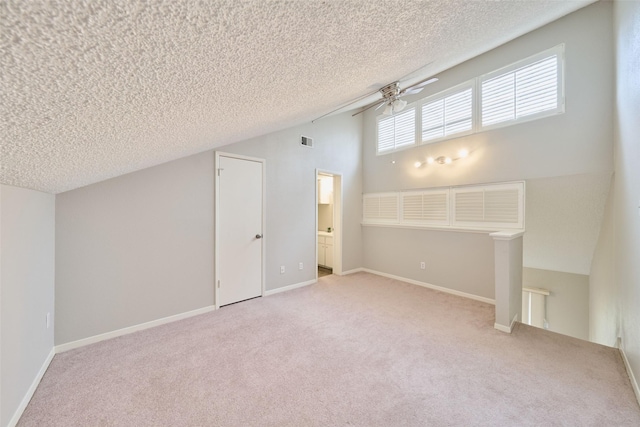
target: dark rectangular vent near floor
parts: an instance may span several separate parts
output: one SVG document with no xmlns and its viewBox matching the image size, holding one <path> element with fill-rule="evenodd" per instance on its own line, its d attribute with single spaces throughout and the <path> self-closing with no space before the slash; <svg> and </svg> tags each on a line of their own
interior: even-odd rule
<svg viewBox="0 0 640 427">
<path fill-rule="evenodd" d="M 313 148 L 313 139 L 305 136 L 301 136 L 301 145 L 311 148 Z"/>
</svg>

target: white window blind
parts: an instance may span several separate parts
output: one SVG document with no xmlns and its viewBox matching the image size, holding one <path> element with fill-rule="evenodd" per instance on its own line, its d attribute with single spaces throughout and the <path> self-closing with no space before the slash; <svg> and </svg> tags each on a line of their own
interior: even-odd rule
<svg viewBox="0 0 640 427">
<path fill-rule="evenodd" d="M 377 149 L 378 153 L 388 152 L 416 144 L 416 139 L 415 116 L 416 112 L 415 107 L 405 109 L 401 112 L 391 116 L 379 116 L 377 124 Z"/>
<path fill-rule="evenodd" d="M 421 130 L 423 142 L 442 138 L 448 136 L 472 130 L 473 104 L 473 91 L 471 86 L 467 83 L 466 87 L 442 98 L 433 100 L 428 100 L 422 105 L 421 112 Z"/>
<path fill-rule="evenodd" d="M 380 193 L 376 194 L 368 194 L 363 196 L 363 222 L 380 223 L 394 223 L 398 222 L 398 211 L 399 205 L 397 193 Z"/>
<path fill-rule="evenodd" d="M 509 183 L 466 186 L 387 193 L 372 193 L 363 195 L 363 225 L 394 225 L 412 227 L 425 227 L 482 230 L 524 229 L 524 197 L 525 185 L 523 181 Z"/>
<path fill-rule="evenodd" d="M 449 191 L 448 190 L 428 190 L 416 192 L 411 192 L 401 193 L 401 210 L 402 214 L 401 221 L 403 223 L 421 225 L 449 225 Z"/>
<path fill-rule="evenodd" d="M 562 46 L 553 49 L 553 53 L 548 51 L 531 59 L 511 65 L 507 71 L 501 70 L 481 77 L 481 126 L 485 127 L 505 122 L 515 121 L 546 113 L 545 115 L 553 114 L 563 110 L 561 68 L 562 64 L 561 60 Z"/>
<path fill-rule="evenodd" d="M 458 187 L 452 189 L 453 207 L 453 218 L 452 222 L 454 226 L 478 228 L 519 229 L 524 228 L 524 183 L 510 183 L 508 184 L 497 184 L 469 187 Z"/>
</svg>

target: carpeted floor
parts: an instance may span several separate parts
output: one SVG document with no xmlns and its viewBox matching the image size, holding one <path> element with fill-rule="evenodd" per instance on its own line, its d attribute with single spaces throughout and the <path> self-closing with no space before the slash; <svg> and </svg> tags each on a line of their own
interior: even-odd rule
<svg viewBox="0 0 640 427">
<path fill-rule="evenodd" d="M 640 410 L 617 350 L 519 324 L 511 336 L 493 329 L 494 306 L 360 272 L 346 277 L 331 275 L 310 286 L 225 307 L 217 311 L 56 355 L 18 426 L 486 426 L 568 425 L 585 426 L 640 425 Z"/>
</svg>

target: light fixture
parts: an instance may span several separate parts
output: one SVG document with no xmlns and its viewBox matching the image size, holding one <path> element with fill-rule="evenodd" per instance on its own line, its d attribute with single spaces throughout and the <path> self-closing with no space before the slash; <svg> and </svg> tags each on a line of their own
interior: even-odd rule
<svg viewBox="0 0 640 427">
<path fill-rule="evenodd" d="M 396 100 L 392 102 L 394 112 L 399 112 L 403 110 L 406 107 L 407 103 L 406 101 L 400 99 L 396 99 Z"/>
<path fill-rule="evenodd" d="M 460 159 L 468 157 L 470 153 L 470 151 L 466 149 L 462 149 L 458 151 L 458 157 L 453 158 L 446 156 L 431 157 L 427 157 L 426 164 L 430 165 L 436 163 L 441 165 L 446 164 L 450 164 Z M 418 161 L 413 164 L 417 169 L 426 163 Z"/>
</svg>

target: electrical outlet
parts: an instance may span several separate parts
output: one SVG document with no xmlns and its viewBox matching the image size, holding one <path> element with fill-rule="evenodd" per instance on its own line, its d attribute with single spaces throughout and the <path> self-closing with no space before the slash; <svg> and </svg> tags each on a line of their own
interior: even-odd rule
<svg viewBox="0 0 640 427">
<path fill-rule="evenodd" d="M 299 265 L 299 270 L 303 270 L 303 262 L 300 262 Z"/>
<path fill-rule="evenodd" d="M 50 327 L 50 313 L 47 313 L 46 316 L 46 328 L 49 329 Z"/>
<path fill-rule="evenodd" d="M 426 263 L 424 262 L 420 262 L 420 269 L 425 270 L 426 268 Z"/>
<path fill-rule="evenodd" d="M 285 266 L 280 266 L 280 274 L 284 274 L 285 272 Z"/>
</svg>

